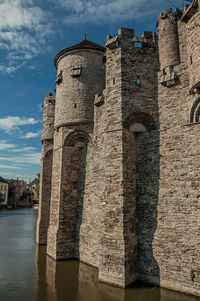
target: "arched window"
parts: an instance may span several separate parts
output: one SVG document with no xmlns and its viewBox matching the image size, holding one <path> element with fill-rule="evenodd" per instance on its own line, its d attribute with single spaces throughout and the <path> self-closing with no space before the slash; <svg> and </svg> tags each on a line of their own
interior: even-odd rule
<svg viewBox="0 0 200 301">
<path fill-rule="evenodd" d="M 149 114 L 142 112 L 135 112 L 131 114 L 130 114 L 128 118 L 125 120 L 124 125 L 125 128 L 133 132 L 140 133 L 138 132 L 152 131 L 158 129 L 154 120 Z"/>
<path fill-rule="evenodd" d="M 200 122 L 200 98 L 199 98 L 197 99 L 196 99 L 192 106 L 190 114 L 190 123 Z"/>
<path fill-rule="evenodd" d="M 85 131 L 81 130 L 76 130 L 72 132 L 65 138 L 64 146 L 79 147 L 79 148 L 87 146 L 88 142 L 90 141 L 90 137 Z"/>
<path fill-rule="evenodd" d="M 145 126 L 141 123 L 137 122 L 135 122 L 132 124 L 131 125 L 129 129 L 131 132 L 139 133 L 143 132 L 147 131 L 146 130 Z"/>
</svg>

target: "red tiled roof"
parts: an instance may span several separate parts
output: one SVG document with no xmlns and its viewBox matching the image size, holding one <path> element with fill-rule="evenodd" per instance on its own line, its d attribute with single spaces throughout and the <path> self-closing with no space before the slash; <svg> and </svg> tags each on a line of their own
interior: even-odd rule
<svg viewBox="0 0 200 301">
<path fill-rule="evenodd" d="M 84 40 L 70 47 L 66 48 L 62 50 L 55 56 L 54 62 L 56 69 L 57 67 L 57 62 L 60 56 L 68 52 L 69 51 L 77 49 L 90 49 L 97 50 L 103 52 L 105 52 L 105 48 L 104 47 L 93 42 L 86 39 L 84 39 Z"/>
</svg>

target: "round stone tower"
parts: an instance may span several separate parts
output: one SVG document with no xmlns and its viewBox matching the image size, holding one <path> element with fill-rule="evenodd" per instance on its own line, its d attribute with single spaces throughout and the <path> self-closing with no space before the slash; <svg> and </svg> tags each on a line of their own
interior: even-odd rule
<svg viewBox="0 0 200 301">
<path fill-rule="evenodd" d="M 178 39 L 177 18 L 177 17 L 176 13 L 173 13 L 171 8 L 165 10 L 166 14 L 161 13 L 159 16 L 158 22 L 159 38 L 159 57 L 161 66 L 160 69 L 162 70 L 167 67 L 170 66 L 176 65 L 180 63 L 179 43 Z"/>
<path fill-rule="evenodd" d="M 102 56 L 105 50 L 103 47 L 85 39 L 83 41 L 73 46 L 60 51 L 56 56 L 54 62 L 57 69 L 56 90 L 55 126 L 57 128 L 66 125 L 81 123 L 89 123 L 93 121 L 93 102 L 95 94 L 102 92 L 105 84 L 105 73 L 104 66 L 102 62 Z"/>
<path fill-rule="evenodd" d="M 200 67 L 199 69 L 200 63 L 200 45 L 198 37 L 200 36 L 200 7 L 197 12 L 191 17 L 186 25 L 186 39 L 187 49 L 188 63 L 190 82 L 190 90 L 191 94 L 195 93 L 196 91 L 200 89 Z"/>
<path fill-rule="evenodd" d="M 53 94 L 49 93 L 47 93 L 44 98 L 43 113 L 43 124 L 41 141 L 43 142 L 45 140 L 49 140 L 53 139 L 54 131 L 54 123 L 55 105 L 55 97 Z"/>
</svg>

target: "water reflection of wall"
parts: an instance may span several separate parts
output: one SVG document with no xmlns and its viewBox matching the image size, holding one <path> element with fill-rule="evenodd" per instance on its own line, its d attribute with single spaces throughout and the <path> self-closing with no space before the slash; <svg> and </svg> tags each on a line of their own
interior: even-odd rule
<svg viewBox="0 0 200 301">
<path fill-rule="evenodd" d="M 199 300 L 199 297 L 185 294 L 183 293 L 178 292 L 169 290 L 167 289 L 160 289 L 160 301 L 195 301 Z"/>
<path fill-rule="evenodd" d="M 45 246 L 39 247 L 37 244 L 36 246 L 35 256 L 36 270 L 35 291 L 35 301 L 47 301 L 47 294 L 46 275 L 46 248 Z"/>
<path fill-rule="evenodd" d="M 64 300 L 68 297 L 68 300 L 72 300 L 76 301 L 77 290 L 78 284 L 78 262 L 74 261 L 58 261 L 58 262 L 48 256 L 47 255 L 46 262 L 46 276 L 48 288 L 48 300 L 54 301 L 59 300 Z"/>
<path fill-rule="evenodd" d="M 120 288 L 99 282 L 98 279 L 98 269 L 77 261 L 57 261 L 46 255 L 46 247 L 38 247 L 37 245 L 35 258 L 36 262 L 35 301 L 60 301 L 64 300 L 77 301 L 86 301 L 90 300 L 95 301 L 134 301 L 132 300 L 141 301 L 195 301 L 200 300 L 196 297 L 173 291 L 158 288 L 148 285 L 140 283 L 136 283 L 125 289 Z"/>
<path fill-rule="evenodd" d="M 78 285 L 78 300 L 83 301 L 89 301 L 87 300 L 98 301 L 106 300 L 113 301 L 125 301 L 125 290 L 120 288 L 105 284 L 98 281 L 98 271 L 96 268 L 92 267 L 80 262 L 79 264 Z"/>
</svg>

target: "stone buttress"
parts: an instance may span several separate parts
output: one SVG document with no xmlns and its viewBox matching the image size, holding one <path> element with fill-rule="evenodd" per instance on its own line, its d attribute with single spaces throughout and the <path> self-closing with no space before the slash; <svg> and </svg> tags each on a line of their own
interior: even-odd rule
<svg viewBox="0 0 200 301">
<path fill-rule="evenodd" d="M 142 37 L 135 37 L 133 30 L 129 29 L 121 28 L 116 37 L 108 36 L 106 46 L 106 88 L 103 93 L 104 103 L 101 107 L 96 98 L 97 107 L 96 111 L 100 110 L 104 105 L 105 109 L 105 119 L 106 123 L 104 131 L 105 140 L 104 144 L 105 150 L 105 178 L 106 191 L 102 200 L 101 241 L 100 245 L 99 280 L 124 287 L 131 283 L 138 278 L 138 254 L 137 221 L 136 205 L 137 201 L 137 165 L 138 139 L 141 135 L 141 133 L 155 130 L 158 126 L 157 101 L 156 93 L 157 83 L 158 60 L 157 45 L 157 36 L 151 32 L 144 32 Z"/>
<path fill-rule="evenodd" d="M 55 106 L 55 97 L 51 93 L 47 93 L 44 98 L 43 113 L 43 122 L 42 135 L 41 139 L 42 143 L 41 165 L 40 172 L 40 185 L 39 206 L 39 210 L 37 223 L 36 242 L 41 245 L 47 243 L 47 233 L 49 224 L 50 210 L 51 188 L 52 167 L 53 149 L 54 120 Z"/>
</svg>

